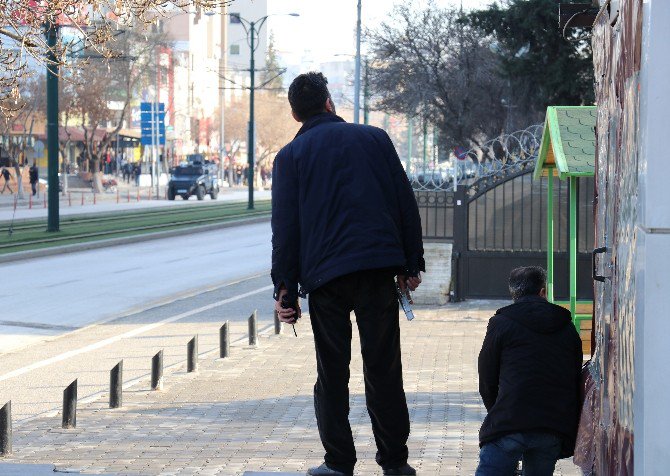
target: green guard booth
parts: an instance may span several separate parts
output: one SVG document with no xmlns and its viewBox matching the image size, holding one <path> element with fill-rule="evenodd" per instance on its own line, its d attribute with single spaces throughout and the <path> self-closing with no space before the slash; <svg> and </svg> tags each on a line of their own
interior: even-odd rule
<svg viewBox="0 0 670 476">
<path fill-rule="evenodd" d="M 584 351 L 590 353 L 590 336 L 592 324 L 593 301 L 577 301 L 577 199 L 577 181 L 579 177 L 593 177 L 595 169 L 595 140 L 596 106 L 553 106 L 547 108 L 546 119 L 534 174 L 535 179 L 545 175 L 547 180 L 547 299 L 569 309 L 574 323 L 582 338 Z M 554 294 L 554 178 L 569 181 L 569 301 L 556 301 Z"/>
</svg>

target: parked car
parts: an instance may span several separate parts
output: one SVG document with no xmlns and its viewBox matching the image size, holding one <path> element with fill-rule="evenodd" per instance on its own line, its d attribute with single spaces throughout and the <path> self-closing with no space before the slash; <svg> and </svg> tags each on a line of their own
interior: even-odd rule
<svg viewBox="0 0 670 476">
<path fill-rule="evenodd" d="M 192 164 L 186 163 L 178 166 L 171 170 L 171 178 L 168 184 L 167 194 L 168 200 L 174 200 L 178 194 L 185 200 L 189 200 L 190 196 L 195 195 L 198 200 L 203 200 L 208 193 L 214 201 L 217 197 L 219 192 L 219 188 L 216 171 L 216 166 L 212 164 Z"/>
</svg>

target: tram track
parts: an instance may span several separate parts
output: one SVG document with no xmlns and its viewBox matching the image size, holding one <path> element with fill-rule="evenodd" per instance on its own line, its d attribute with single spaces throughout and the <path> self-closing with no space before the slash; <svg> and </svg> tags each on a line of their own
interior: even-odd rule
<svg viewBox="0 0 670 476">
<path fill-rule="evenodd" d="M 141 212 L 122 213 L 105 216 L 72 217 L 61 220 L 61 233 L 45 233 L 45 221 L 18 224 L 13 227 L 10 235 L 7 222 L 0 226 L 0 254 L 4 254 L 46 247 L 116 238 L 123 236 L 143 235 L 170 230 L 208 225 L 245 218 L 254 218 L 268 215 L 270 211 L 270 201 L 257 202 L 258 209 L 248 210 L 245 203 L 229 203 L 225 204 L 174 208 L 170 210 L 149 210 Z"/>
<path fill-rule="evenodd" d="M 65 216 L 60 218 L 61 227 L 65 227 L 75 225 L 83 225 L 97 223 L 110 223 L 116 221 L 144 220 L 150 218 L 154 218 L 190 214 L 194 212 L 209 212 L 213 210 L 217 210 L 246 209 L 246 203 L 238 202 L 229 202 L 220 204 L 207 204 L 188 206 L 171 207 L 168 209 L 146 209 L 141 211 L 121 212 L 107 212 L 103 214 L 95 215 L 87 214 L 83 216 Z M 0 235 L 8 233 L 11 227 L 13 232 L 34 230 L 39 231 L 43 230 L 46 224 L 46 219 L 41 219 L 37 220 L 33 220 L 17 222 L 12 225 L 8 222 L 0 222 Z M 256 203 L 260 205 L 269 203 L 269 201 L 261 201 Z"/>
</svg>

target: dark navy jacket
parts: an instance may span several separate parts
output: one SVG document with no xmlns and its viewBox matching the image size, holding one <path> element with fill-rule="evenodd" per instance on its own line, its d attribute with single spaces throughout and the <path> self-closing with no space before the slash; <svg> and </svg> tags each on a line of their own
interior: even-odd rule
<svg viewBox="0 0 670 476">
<path fill-rule="evenodd" d="M 562 457 L 572 456 L 574 449 L 580 410 L 580 379 L 583 354 L 580 337 L 572 323 L 570 311 L 549 302 L 539 296 L 525 296 L 509 306 L 499 309 L 489 322 L 486 334 L 478 360 L 479 380 L 479 390 L 488 413 L 480 430 L 480 446 L 508 434 L 527 431 L 543 431 L 557 434 L 563 438 Z"/>
<path fill-rule="evenodd" d="M 305 122 L 295 138 L 279 152 L 274 162 L 272 194 L 272 277 L 276 292 L 282 284 L 287 288 L 290 300 L 298 296 L 298 285 L 302 296 L 338 277 L 357 271 L 382 268 L 393 268 L 412 277 L 425 270 L 423 255 L 422 232 L 418 209 L 412 189 L 391 140 L 383 130 L 374 127 L 347 123 L 335 114 L 322 113 Z"/>
</svg>

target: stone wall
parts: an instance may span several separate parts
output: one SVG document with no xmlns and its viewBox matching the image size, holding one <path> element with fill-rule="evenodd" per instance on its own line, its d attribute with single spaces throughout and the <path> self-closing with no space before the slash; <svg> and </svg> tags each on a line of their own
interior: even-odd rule
<svg viewBox="0 0 670 476">
<path fill-rule="evenodd" d="M 452 268 L 451 264 L 452 248 L 452 243 L 436 242 L 424 243 L 424 256 L 426 263 L 426 272 L 423 276 L 423 281 L 420 287 L 412 294 L 415 304 L 422 305 L 442 305 L 447 303 L 451 284 L 451 278 Z"/>
</svg>

